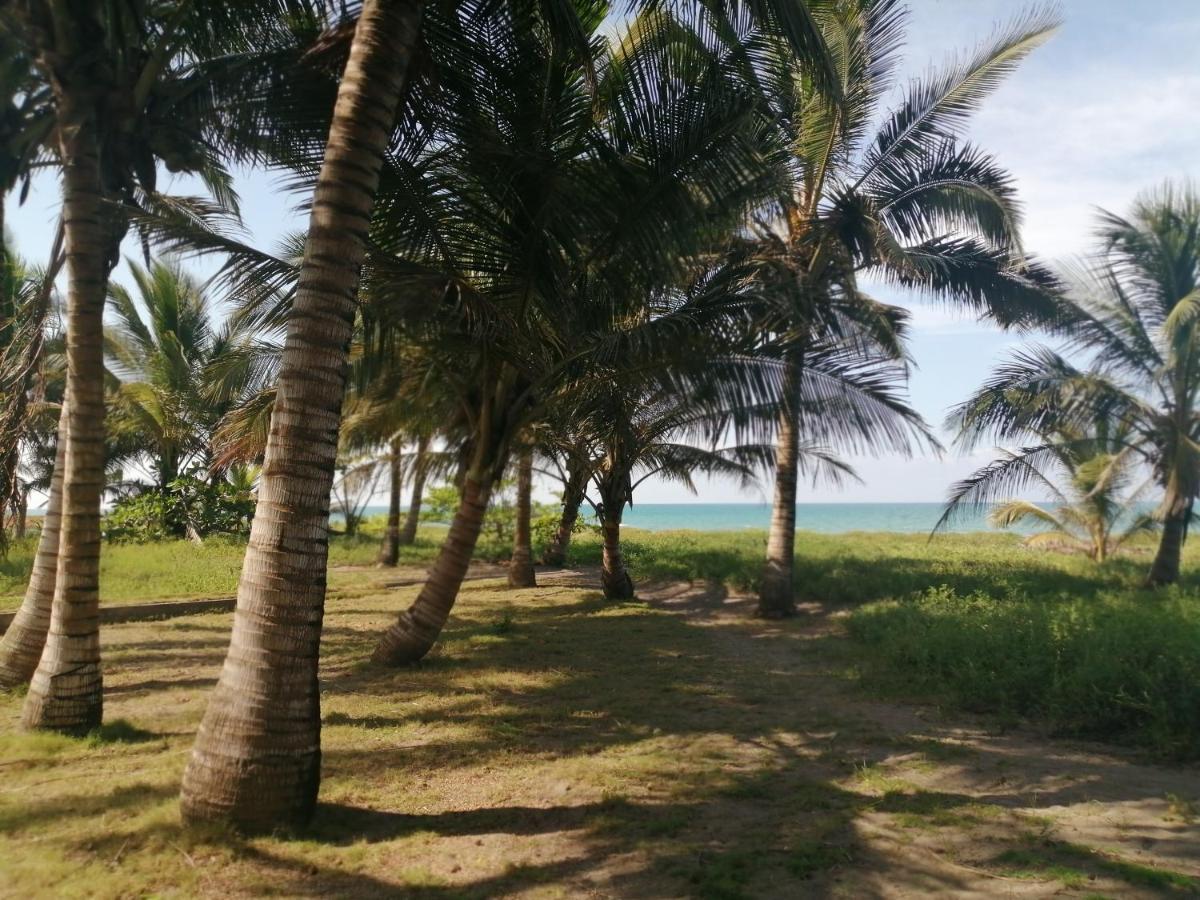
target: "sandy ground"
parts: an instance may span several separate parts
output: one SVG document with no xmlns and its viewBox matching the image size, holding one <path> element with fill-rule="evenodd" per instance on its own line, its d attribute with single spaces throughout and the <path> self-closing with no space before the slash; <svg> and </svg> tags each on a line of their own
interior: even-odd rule
<svg viewBox="0 0 1200 900">
<path fill-rule="evenodd" d="M 96 746 L 13 735 L 21 698 L 0 698 L 0 897 L 283 896 L 456 898 L 1047 897 L 1129 898 L 1200 895 L 1200 771 L 1148 762 L 1110 747 L 1075 743 L 920 706 L 870 701 L 854 686 L 854 650 L 841 635 L 840 612 L 812 604 L 794 621 L 768 624 L 751 618 L 751 601 L 703 583 L 642 585 L 638 603 L 609 607 L 600 600 L 593 571 L 544 572 L 536 590 L 507 591 L 495 580 L 467 584 L 443 646 L 415 670 L 381 671 L 365 664 L 376 634 L 415 594 L 419 573 L 362 569 L 337 572 L 329 605 L 323 649 L 324 777 L 320 809 L 310 830 L 297 837 L 242 838 L 191 834 L 180 829 L 175 793 L 194 730 L 223 656 L 230 616 L 215 614 L 105 628 L 107 720 L 128 722 L 136 735 Z"/>
</svg>

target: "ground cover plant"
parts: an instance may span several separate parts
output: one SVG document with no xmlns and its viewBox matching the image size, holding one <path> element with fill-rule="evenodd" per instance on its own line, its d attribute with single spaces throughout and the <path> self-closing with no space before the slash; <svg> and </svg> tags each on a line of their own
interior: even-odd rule
<svg viewBox="0 0 1200 900">
<path fill-rule="evenodd" d="M 467 582 L 444 641 L 420 667 L 396 672 L 369 664 L 374 633 L 418 588 L 388 588 L 389 570 L 335 569 L 322 659 L 324 783 L 312 826 L 294 836 L 240 837 L 221 830 L 182 828 L 176 790 L 187 750 L 228 641 L 229 614 L 208 614 L 105 628 L 106 675 L 112 697 L 107 726 L 86 739 L 12 731 L 21 696 L 0 694 L 0 761 L 6 778 L 0 798 L 0 858 L 5 890 L 63 896 L 385 896 L 447 898 L 608 896 L 641 897 L 879 896 L 904 889 L 986 894 L 1011 884 L 1058 896 L 1185 897 L 1200 891 L 1200 861 L 1192 838 L 1200 780 L 1194 771 L 1149 766 L 1084 745 L 1055 744 L 1020 730 L 1001 735 L 986 721 L 875 702 L 854 686 L 863 648 L 843 636 L 838 608 L 805 602 L 799 619 L 766 625 L 752 616 L 754 600 L 708 582 L 640 582 L 640 600 L 614 604 L 602 600 L 598 570 L 539 575 L 540 589 L 509 591 L 501 579 Z"/>
</svg>

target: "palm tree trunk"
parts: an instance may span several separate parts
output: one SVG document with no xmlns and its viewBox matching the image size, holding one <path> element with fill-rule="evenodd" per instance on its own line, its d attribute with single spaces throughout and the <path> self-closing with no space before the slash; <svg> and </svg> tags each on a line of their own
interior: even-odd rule
<svg viewBox="0 0 1200 900">
<path fill-rule="evenodd" d="M 71 88 L 56 88 L 60 156 L 63 168 L 63 213 L 68 279 L 67 304 L 67 393 L 69 397 L 58 556 L 54 598 L 45 648 L 31 681 L 23 711 L 24 727 L 49 729 L 69 733 L 85 733 L 101 724 L 103 696 L 99 638 L 99 574 L 101 498 L 105 482 L 103 317 L 109 273 L 117 258 L 124 226 L 106 200 L 103 187 L 92 85 L 85 85 L 77 97 Z"/>
<path fill-rule="evenodd" d="M 28 506 L 28 490 L 18 488 L 16 497 L 14 513 L 14 538 L 17 540 L 23 540 L 26 536 L 27 528 Z"/>
<path fill-rule="evenodd" d="M 424 486 L 427 474 L 426 468 L 429 439 L 426 435 L 419 438 L 413 469 L 413 476 L 410 503 L 403 528 L 400 533 L 399 542 L 401 546 L 410 546 L 414 543 L 420 515 Z"/>
<path fill-rule="evenodd" d="M 43 650 L 50 621 L 55 588 L 63 493 L 67 431 L 69 426 L 67 406 L 65 400 L 60 414 L 54 466 L 46 509 L 29 583 L 20 608 L 0 642 L 0 687 L 11 688 L 28 682 L 36 669 Z"/>
<path fill-rule="evenodd" d="M 467 570 L 479 536 L 490 496 L 491 484 L 468 476 L 464 481 L 462 495 L 458 509 L 428 579 L 414 602 L 383 635 L 373 654 L 374 661 L 388 665 L 399 665 L 418 661 L 426 655 L 436 641 L 448 618 Z"/>
<path fill-rule="evenodd" d="M 757 615 L 769 618 L 789 617 L 795 614 L 794 590 L 793 585 L 798 464 L 799 396 L 802 371 L 800 362 L 794 359 L 790 363 L 784 386 L 784 396 L 780 416 L 776 447 L 776 474 L 772 514 L 768 539 L 767 558 L 762 577 Z"/>
<path fill-rule="evenodd" d="M 399 439 L 394 439 L 391 443 L 389 465 L 389 505 L 387 525 L 378 560 L 380 566 L 393 567 L 397 565 L 399 552 L 402 474 L 401 457 L 404 443 Z"/>
<path fill-rule="evenodd" d="M 324 160 L 316 186 L 306 243 L 284 349 L 256 510 L 240 582 L 229 653 L 201 724 L 183 779 L 180 808 L 186 822 L 218 821 L 246 830 L 290 828 L 307 822 L 315 808 L 320 778 L 320 726 L 318 658 L 326 583 L 329 506 L 357 289 L 371 211 L 406 72 L 419 35 L 421 4 L 410 0 L 365 0 L 339 88 Z"/>
<path fill-rule="evenodd" d="M 565 563 L 566 555 L 584 496 L 586 484 L 586 473 L 582 466 L 569 464 L 566 482 L 564 486 L 562 513 L 559 524 L 551 542 L 543 553 L 542 560 L 544 565 L 560 567 Z"/>
<path fill-rule="evenodd" d="M 607 600 L 623 600 L 632 599 L 635 595 L 633 582 L 625 566 L 620 545 L 620 529 L 623 506 L 619 504 L 613 505 L 603 504 L 602 528 L 603 534 L 602 581 L 604 595 Z"/>
<path fill-rule="evenodd" d="M 1167 505 L 1168 512 L 1164 520 L 1163 529 L 1156 555 L 1147 579 L 1147 586 L 1163 586 L 1175 583 L 1179 578 L 1181 554 L 1190 515 L 1188 502 L 1177 499 L 1170 499 Z"/>
<path fill-rule="evenodd" d="M 536 587 L 536 577 L 533 565 L 531 540 L 532 478 L 533 458 L 531 449 L 523 448 L 518 459 L 516 507 L 516 520 L 513 550 L 508 569 L 508 587 L 523 588 Z"/>
</svg>

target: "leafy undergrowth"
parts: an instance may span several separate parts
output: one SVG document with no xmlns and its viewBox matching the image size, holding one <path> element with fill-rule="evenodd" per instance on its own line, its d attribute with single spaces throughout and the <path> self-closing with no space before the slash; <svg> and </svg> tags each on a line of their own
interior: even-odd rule
<svg viewBox="0 0 1200 900">
<path fill-rule="evenodd" d="M 1013 747 L 973 746 L 871 718 L 846 690 L 854 647 L 833 628 L 804 620 L 766 625 L 749 617 L 749 604 L 722 604 L 720 591 L 607 606 L 592 587 L 546 578 L 543 588 L 509 592 L 495 582 L 469 582 L 439 648 L 420 666 L 392 671 L 368 663 L 377 632 L 415 595 L 416 586 L 387 591 L 384 573 L 358 571 L 341 579 L 330 597 L 322 649 L 323 771 L 321 802 L 311 827 L 296 836 L 251 838 L 180 827 L 176 794 L 188 748 L 227 646 L 230 615 L 214 614 L 104 628 L 107 729 L 82 740 L 15 733 L 21 697 L 0 694 L 0 894 L 22 896 L 542 898 L 557 897 L 842 897 L 982 893 L 1011 877 L 1039 879 L 1066 896 L 1147 897 L 1190 890 L 1191 867 L 1142 857 L 1136 831 L 1097 834 L 1106 851 L 1062 843 L 1028 807 L 1028 773 Z M 1160 844 L 1191 826 L 1169 819 L 1197 798 L 1200 781 L 1182 773 L 1164 790 L 1136 785 L 1116 760 L 1091 762 L 1103 783 L 1160 820 Z M 1061 790 L 1054 802 L 1104 822 L 1117 815 L 1088 789 L 1076 798 Z"/>
<path fill-rule="evenodd" d="M 931 697 L 957 707 L 1009 718 L 1035 717 L 1063 733 L 1138 744 L 1166 757 L 1200 759 L 1200 601 L 1195 594 L 1176 590 L 1164 593 L 1124 591 L 1086 598 L 1041 598 L 1018 594 L 997 596 L 982 592 L 963 596 L 944 586 L 907 600 L 878 602 L 858 609 L 849 619 L 849 633 L 861 643 L 865 684 L 894 695 L 898 691 Z"/>
</svg>

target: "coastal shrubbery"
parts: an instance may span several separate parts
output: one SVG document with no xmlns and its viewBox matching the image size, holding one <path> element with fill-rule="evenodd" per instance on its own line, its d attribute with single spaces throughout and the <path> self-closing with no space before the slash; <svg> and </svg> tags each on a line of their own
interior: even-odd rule
<svg viewBox="0 0 1200 900">
<path fill-rule="evenodd" d="M 1062 733 L 1139 744 L 1167 757 L 1200 758 L 1200 599 L 1188 592 L 1110 591 L 1093 598 L 1049 598 L 1019 594 L 997 595 L 981 591 L 963 595 L 944 585 L 908 599 L 868 603 L 849 618 L 849 634 L 868 651 L 860 655 L 864 684 L 874 690 L 899 691 L 927 696 L 957 707 L 1012 719 L 1035 716 Z"/>
</svg>

